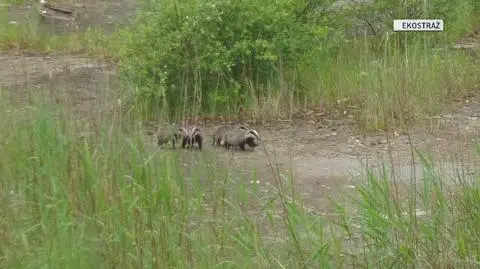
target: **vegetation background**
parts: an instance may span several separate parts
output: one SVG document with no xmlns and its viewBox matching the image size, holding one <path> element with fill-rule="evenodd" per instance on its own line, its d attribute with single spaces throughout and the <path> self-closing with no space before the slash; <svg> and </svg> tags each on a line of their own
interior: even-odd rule
<svg viewBox="0 0 480 269">
<path fill-rule="evenodd" d="M 79 135 L 83 122 L 79 122 L 66 108 L 53 106 L 39 95 L 29 94 L 28 103 L 21 106 L 11 101 L 9 90 L 1 90 L 0 139 L 0 268 L 401 268 L 477 268 L 480 263 L 480 190 L 477 177 L 465 175 L 460 167 L 454 181 L 436 171 L 428 156 L 412 151 L 412 158 L 420 158 L 425 175 L 423 180 L 400 184 L 390 177 L 386 166 L 382 178 L 366 170 L 366 180 L 333 201 L 330 213 L 322 215 L 306 210 L 295 191 L 292 177 L 279 172 L 272 161 L 273 184 L 260 187 L 257 178 L 245 181 L 239 172 L 220 165 L 210 153 L 189 154 L 153 151 L 144 140 L 140 120 L 179 121 L 188 116 L 245 117 L 250 120 L 266 122 L 278 118 L 291 119 L 325 107 L 328 111 L 351 109 L 357 127 L 365 133 L 397 127 L 404 129 L 442 111 L 446 104 L 472 95 L 480 88 L 479 59 L 452 47 L 455 42 L 471 34 L 479 36 L 480 1 L 471 0 L 340 1 L 302 0 L 255 1 L 251 0 L 191 0 L 137 1 L 132 21 L 111 29 L 91 28 L 64 32 L 52 31 L 33 10 L 20 24 L 11 19 L 17 7 L 42 8 L 35 2 L 17 0 L 0 3 L 0 48 L 4 54 L 72 55 L 85 54 L 111 61 L 116 65 L 118 81 L 114 88 L 120 103 L 101 119 L 94 136 Z M 428 33 L 392 33 L 392 19 L 431 18 L 444 20 L 445 31 Z M 184 159 L 195 158 L 195 164 L 184 170 Z M 77 2 L 64 0 L 53 3 L 74 6 Z"/>
</svg>

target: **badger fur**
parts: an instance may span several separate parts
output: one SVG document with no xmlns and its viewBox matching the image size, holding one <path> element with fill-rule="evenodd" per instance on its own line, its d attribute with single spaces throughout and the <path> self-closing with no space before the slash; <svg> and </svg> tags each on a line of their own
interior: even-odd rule
<svg viewBox="0 0 480 269">
<path fill-rule="evenodd" d="M 165 129 L 160 129 L 157 133 L 156 138 L 157 136 L 157 142 L 158 146 L 163 147 L 163 145 L 171 141 L 173 149 L 177 148 L 175 147 L 177 141 L 181 141 L 182 145 L 182 149 L 186 147 L 188 143 L 189 137 L 188 131 L 184 128 L 178 128 L 177 130 L 169 128 Z"/>
<path fill-rule="evenodd" d="M 196 148 L 200 150 L 202 150 L 203 139 L 204 133 L 202 128 L 197 126 L 196 126 L 194 127 L 193 127 L 189 135 L 188 143 L 190 148 L 192 149 Z"/>
<path fill-rule="evenodd" d="M 217 128 L 212 135 L 212 139 L 213 141 L 212 145 L 216 146 L 220 146 L 222 141 L 223 137 L 227 131 L 231 130 L 236 128 L 244 130 L 248 130 L 248 128 L 246 126 L 242 125 L 224 125 Z"/>
<path fill-rule="evenodd" d="M 260 137 L 257 131 L 249 129 L 233 128 L 235 129 L 228 130 L 223 136 L 220 144 L 228 149 L 235 148 L 239 147 L 241 150 L 245 151 L 245 145 L 247 145 L 252 149 L 258 146 L 259 144 Z"/>
</svg>

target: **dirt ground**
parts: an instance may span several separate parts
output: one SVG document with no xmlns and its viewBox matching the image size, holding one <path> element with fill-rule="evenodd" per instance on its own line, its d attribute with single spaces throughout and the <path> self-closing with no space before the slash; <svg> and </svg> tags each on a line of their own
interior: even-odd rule
<svg viewBox="0 0 480 269">
<path fill-rule="evenodd" d="M 128 24 L 134 17 L 137 6 L 137 1 L 133 0 L 120 0 L 116 1 L 102 0 L 49 0 L 48 3 L 61 10 L 71 12 L 67 14 L 46 8 L 41 9 L 46 11 L 48 16 L 42 20 L 38 14 L 38 10 L 40 10 L 39 1 L 32 1 L 33 3 L 20 6 L 12 5 L 8 7 L 9 21 L 15 21 L 20 24 L 35 21 L 39 21 L 39 29 L 44 30 L 48 32 L 61 33 L 76 31 L 83 31 L 90 27 L 100 27 L 107 32 L 111 32 L 118 26 Z"/>
<path fill-rule="evenodd" d="M 473 153 L 480 128 L 480 94 L 446 108 L 445 113 L 436 117 L 429 126 L 414 126 L 409 135 L 398 131 L 391 133 L 388 146 L 384 133 L 364 137 L 357 131 L 348 115 L 341 116 L 327 115 L 313 121 L 309 120 L 282 121 L 272 122 L 264 126 L 253 126 L 263 137 L 262 145 L 253 151 L 241 152 L 230 152 L 211 146 L 209 137 L 215 127 L 223 123 L 204 125 L 207 137 L 205 152 L 214 152 L 219 160 L 245 171 L 248 178 L 255 171 L 261 184 L 274 181 L 269 159 L 286 175 L 293 174 L 296 191 L 301 194 L 307 206 L 326 211 L 325 199 L 353 186 L 359 178 L 364 165 L 378 167 L 384 162 L 394 161 L 398 178 L 407 182 L 411 177 L 413 167 L 417 168 L 416 175 L 422 177 L 418 164 L 412 165 L 410 138 L 413 146 L 423 151 L 430 151 L 444 170 L 451 175 L 456 161 L 462 160 L 475 167 L 479 159 Z M 108 63 L 81 56 L 14 56 L 5 54 L 0 56 L 0 86 L 11 90 L 13 99 L 19 102 L 25 102 L 27 91 L 41 91 L 49 93 L 53 102 L 68 102 L 75 112 L 81 115 L 93 115 L 99 119 L 115 105 L 117 99 L 113 96 L 115 87 L 115 67 Z M 84 28 L 90 25 L 102 26 L 110 29 L 117 23 L 126 21 L 134 8 L 134 1 L 76 1 L 82 12 L 79 24 Z"/>
</svg>

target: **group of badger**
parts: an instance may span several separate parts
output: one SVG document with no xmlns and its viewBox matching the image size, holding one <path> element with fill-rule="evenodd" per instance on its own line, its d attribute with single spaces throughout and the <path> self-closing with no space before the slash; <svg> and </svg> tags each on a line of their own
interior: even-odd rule
<svg viewBox="0 0 480 269">
<path fill-rule="evenodd" d="M 247 145 L 252 149 L 258 146 L 261 139 L 258 132 L 256 130 L 250 129 L 244 125 L 224 125 L 216 128 L 212 135 L 213 146 L 221 146 L 230 149 L 240 149 L 245 151 Z M 177 142 L 180 142 L 183 149 L 195 149 L 202 150 L 204 138 L 204 132 L 202 127 L 194 126 L 189 131 L 185 128 L 181 127 L 177 129 L 173 129 L 163 128 L 158 131 L 156 137 L 158 146 L 163 147 L 164 144 L 171 142 L 174 149 Z"/>
</svg>

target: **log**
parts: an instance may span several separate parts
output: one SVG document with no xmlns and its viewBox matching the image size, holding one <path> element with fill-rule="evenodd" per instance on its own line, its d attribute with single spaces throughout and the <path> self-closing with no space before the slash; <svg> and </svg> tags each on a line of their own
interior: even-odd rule
<svg viewBox="0 0 480 269">
<path fill-rule="evenodd" d="M 44 7 L 51 10 L 62 13 L 66 14 L 73 15 L 74 11 L 72 10 L 67 10 L 66 8 L 54 6 L 53 5 L 48 3 L 44 3 L 43 6 Z"/>
</svg>

